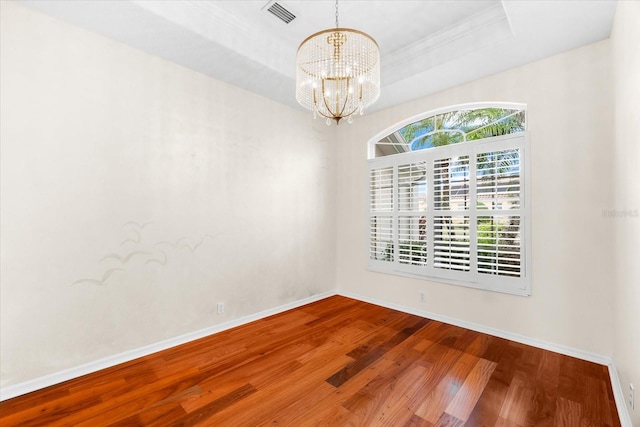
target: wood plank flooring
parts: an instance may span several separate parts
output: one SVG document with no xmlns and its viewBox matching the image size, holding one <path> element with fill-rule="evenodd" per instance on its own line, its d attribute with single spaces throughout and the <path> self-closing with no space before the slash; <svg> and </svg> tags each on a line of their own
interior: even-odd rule
<svg viewBox="0 0 640 427">
<path fill-rule="evenodd" d="M 616 426 L 620 424 L 606 367 L 506 340 L 339 296 L 330 298 L 73 380 L 0 403 L 0 426 L 268 426 Z"/>
</svg>

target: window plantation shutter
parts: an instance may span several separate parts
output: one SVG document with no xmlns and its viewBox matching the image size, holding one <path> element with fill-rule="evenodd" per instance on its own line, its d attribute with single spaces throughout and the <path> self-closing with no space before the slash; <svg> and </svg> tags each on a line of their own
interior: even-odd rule
<svg viewBox="0 0 640 427">
<path fill-rule="evenodd" d="M 416 162 L 414 163 L 402 164 L 398 165 L 398 222 L 398 259 L 400 263 L 410 265 L 425 266 L 428 258 L 426 214 L 427 208 L 427 170 L 425 162 Z"/>
<path fill-rule="evenodd" d="M 507 135 L 378 158 L 369 160 L 369 216 L 368 265 L 371 270 L 416 277 L 473 287 L 523 295 L 530 295 L 530 279 L 527 274 L 528 211 L 525 196 L 525 151 L 527 136 L 521 133 L 517 135 Z"/>
<path fill-rule="evenodd" d="M 522 273 L 521 228 L 521 189 L 522 185 L 520 161 L 520 149 L 513 149 L 478 153 L 476 158 L 477 164 L 477 204 L 485 208 L 477 218 L 477 250 L 478 273 L 520 277 Z"/>
<path fill-rule="evenodd" d="M 369 207 L 370 213 L 369 226 L 370 230 L 369 237 L 369 258 L 373 260 L 392 261 L 395 259 L 393 246 L 393 220 L 392 213 L 394 209 L 393 197 L 394 191 L 394 169 L 392 166 L 375 169 L 370 170 L 369 195 Z"/>
<path fill-rule="evenodd" d="M 469 212 L 469 155 L 433 159 L 433 172 L 434 198 L 433 209 L 435 213 L 433 224 L 434 267 L 438 269 L 464 271 L 470 271 L 470 225 L 469 216 L 460 214 Z"/>
</svg>

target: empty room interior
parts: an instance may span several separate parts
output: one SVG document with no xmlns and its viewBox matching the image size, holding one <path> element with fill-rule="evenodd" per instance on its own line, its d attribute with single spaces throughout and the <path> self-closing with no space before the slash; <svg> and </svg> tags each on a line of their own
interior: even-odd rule
<svg viewBox="0 0 640 427">
<path fill-rule="evenodd" d="M 640 194 L 640 2 L 635 0 L 279 1 L 0 0 L 0 425 L 441 426 L 640 426 Z"/>
</svg>

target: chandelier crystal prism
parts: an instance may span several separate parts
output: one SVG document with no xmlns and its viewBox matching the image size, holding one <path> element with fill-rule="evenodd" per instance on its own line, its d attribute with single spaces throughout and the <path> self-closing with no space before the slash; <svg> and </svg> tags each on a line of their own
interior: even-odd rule
<svg viewBox="0 0 640 427">
<path fill-rule="evenodd" d="M 362 114 L 364 110 L 378 99 L 380 94 L 380 57 L 378 45 L 372 37 L 362 31 L 346 28 L 340 28 L 338 24 L 338 3 L 336 0 L 336 28 L 321 31 L 310 36 L 301 43 L 297 51 L 296 64 L 296 99 L 305 108 L 313 111 L 315 117 L 320 116 L 325 118 L 329 126 L 332 119 L 338 124 L 344 117 L 351 124 L 354 114 Z"/>
</svg>

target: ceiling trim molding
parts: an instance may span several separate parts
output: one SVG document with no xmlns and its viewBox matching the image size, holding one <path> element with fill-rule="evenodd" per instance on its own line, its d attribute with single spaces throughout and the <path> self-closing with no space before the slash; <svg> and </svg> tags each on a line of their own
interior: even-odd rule
<svg viewBox="0 0 640 427">
<path fill-rule="evenodd" d="M 490 47 L 514 37 L 504 6 L 500 3 L 482 12 L 477 13 L 455 24 L 384 56 L 381 65 L 382 72 L 387 78 L 385 83 L 397 82 L 417 73 L 433 68 L 466 55 L 470 52 Z"/>
</svg>

